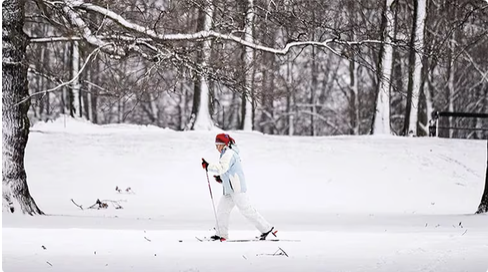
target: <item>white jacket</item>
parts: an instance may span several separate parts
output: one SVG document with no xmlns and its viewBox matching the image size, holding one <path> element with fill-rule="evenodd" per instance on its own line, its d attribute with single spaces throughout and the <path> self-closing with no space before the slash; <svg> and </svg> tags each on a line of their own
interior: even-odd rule
<svg viewBox="0 0 488 272">
<path fill-rule="evenodd" d="M 241 165 L 241 161 L 238 148 L 234 145 L 230 147 L 225 146 L 221 153 L 219 163 L 209 163 L 207 170 L 216 174 L 219 175 L 222 180 L 223 187 L 223 191 L 224 195 L 227 195 L 235 193 L 243 193 L 247 191 L 244 173 Z"/>
</svg>

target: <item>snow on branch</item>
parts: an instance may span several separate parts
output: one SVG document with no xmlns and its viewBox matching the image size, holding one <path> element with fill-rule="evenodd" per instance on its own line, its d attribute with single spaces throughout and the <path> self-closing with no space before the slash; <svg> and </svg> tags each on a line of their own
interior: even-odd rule
<svg viewBox="0 0 488 272">
<path fill-rule="evenodd" d="M 83 37 L 73 36 L 54 36 L 52 37 L 30 37 L 29 42 L 32 43 L 44 43 L 57 42 L 76 41 L 80 41 L 85 39 Z M 132 42 L 138 43 L 149 42 L 153 40 L 150 38 L 140 38 L 132 36 L 124 35 L 94 35 L 95 38 L 101 40 L 101 41 L 106 40 L 114 40 Z"/>
<path fill-rule="evenodd" d="M 366 40 L 354 42 L 343 41 L 336 38 L 327 39 L 324 41 L 297 41 L 286 44 L 284 48 L 273 48 L 247 41 L 231 34 L 225 34 L 217 32 L 211 30 L 185 34 L 184 33 L 176 34 L 158 34 L 153 30 L 128 21 L 118 14 L 108 9 L 89 3 L 85 3 L 82 1 L 71 0 L 73 1 L 67 1 L 68 6 L 63 9 L 71 12 L 69 13 L 74 13 L 73 9 L 81 9 L 96 12 L 112 20 L 126 29 L 141 33 L 155 40 L 164 41 L 200 40 L 211 38 L 216 38 L 229 41 L 233 41 L 254 49 L 280 55 L 284 55 L 288 53 L 291 48 L 312 45 L 312 46 L 325 47 L 333 53 L 341 57 L 345 57 L 341 53 L 337 51 L 328 44 L 332 43 L 337 43 L 351 45 L 360 45 L 368 43 L 382 43 L 382 41 L 374 40 Z M 79 25 L 86 29 L 88 27 L 80 22 Z M 94 35 L 87 35 L 85 36 L 93 39 Z"/>
<path fill-rule="evenodd" d="M 62 9 L 71 23 L 76 26 L 80 30 L 81 34 L 85 40 L 89 43 L 98 47 L 99 48 L 104 48 L 112 54 L 120 56 L 126 55 L 123 49 L 119 49 L 113 44 L 105 42 L 99 39 L 93 34 L 88 26 L 85 22 L 73 8 L 72 2 L 78 3 L 79 1 L 70 1 L 66 1 L 67 5 L 65 5 Z"/>
<path fill-rule="evenodd" d="M 45 43 L 56 42 L 75 41 L 82 41 L 83 39 L 82 37 L 74 36 L 67 36 L 65 37 L 51 37 L 33 38 L 31 37 L 29 40 L 30 43 Z M 100 37 L 97 37 L 95 38 L 100 39 Z"/>
</svg>

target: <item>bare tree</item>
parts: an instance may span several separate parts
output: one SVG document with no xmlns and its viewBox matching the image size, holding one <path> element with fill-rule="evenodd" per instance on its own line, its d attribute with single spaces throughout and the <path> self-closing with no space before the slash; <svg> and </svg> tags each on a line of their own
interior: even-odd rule
<svg viewBox="0 0 488 272">
<path fill-rule="evenodd" d="M 23 32 L 24 18 L 24 1 L 18 0 L 8 0 L 3 2 L 2 15 L 2 48 L 3 52 L 2 61 L 2 114 L 3 118 L 2 129 L 2 154 L 3 158 L 2 169 L 2 183 L 3 209 L 12 212 L 19 210 L 30 215 L 39 214 L 43 214 L 36 204 L 29 192 L 24 164 L 24 158 L 25 148 L 27 144 L 29 131 L 29 120 L 27 116 L 27 112 L 30 104 L 28 97 L 27 64 L 25 61 L 26 47 L 28 43 L 28 36 Z M 24 103 L 20 103 L 23 99 L 27 99 Z"/>
</svg>

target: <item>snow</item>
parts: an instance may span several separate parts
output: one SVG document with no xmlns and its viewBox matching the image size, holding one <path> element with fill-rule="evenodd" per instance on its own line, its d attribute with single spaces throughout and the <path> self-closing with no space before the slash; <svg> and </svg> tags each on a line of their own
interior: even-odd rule
<svg viewBox="0 0 488 272">
<path fill-rule="evenodd" d="M 26 150 L 26 167 L 29 189 L 41 209 L 49 215 L 32 217 L 15 214 L 3 214 L 3 271 L 328 271 L 488 271 L 488 215 L 474 215 L 483 191 L 486 162 L 486 141 L 380 136 L 298 137 L 264 135 L 256 132 L 229 131 L 240 148 L 251 200 L 258 211 L 279 230 L 278 236 L 283 239 L 297 239 L 301 242 L 262 242 L 240 243 L 198 242 L 194 236 L 204 237 L 212 234 L 214 216 L 205 173 L 200 167 L 201 158 L 216 162 L 218 154 L 213 143 L 217 130 L 180 132 L 149 126 L 121 125 L 94 125 L 82 120 L 63 117 L 52 122 L 34 124 Z M 260 234 L 235 209 L 231 217 L 230 239 L 248 239 Z M 72 203 L 71 199 L 85 208 L 95 203 L 96 199 L 117 201 L 124 209 L 116 209 L 109 203 L 109 208 L 100 210 L 89 209 L 81 210 Z M 210 178 L 216 204 L 221 193 L 221 186 Z M 289 256 L 279 255 L 280 248 Z M 123 191 L 130 186 L 132 193 Z M 116 186 L 122 189 L 120 193 L 115 190 Z"/>
</svg>

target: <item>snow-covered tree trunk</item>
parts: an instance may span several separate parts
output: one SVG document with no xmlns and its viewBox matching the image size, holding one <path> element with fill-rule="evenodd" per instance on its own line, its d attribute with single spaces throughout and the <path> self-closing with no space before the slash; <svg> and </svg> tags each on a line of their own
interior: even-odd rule
<svg viewBox="0 0 488 272">
<path fill-rule="evenodd" d="M 487 143 L 487 164 L 485 178 L 485 186 L 483 194 L 478 209 L 476 213 L 487 213 L 488 211 L 488 141 Z"/>
<path fill-rule="evenodd" d="M 31 215 L 44 213 L 38 207 L 29 192 L 24 164 L 24 160 L 25 148 L 27 144 L 29 131 L 29 120 L 27 114 L 30 104 L 30 99 L 23 103 L 18 102 L 28 97 L 27 64 L 25 61 L 26 47 L 28 43 L 28 36 L 23 32 L 24 18 L 24 1 L 18 0 L 7 0 L 2 2 L 2 49 L 3 53 L 2 60 L 2 115 L 3 119 L 2 126 L 2 209 L 11 212 L 20 211 Z"/>
<path fill-rule="evenodd" d="M 391 38 L 393 35 L 393 16 L 392 9 L 393 0 L 386 0 L 386 5 L 385 9 L 386 23 L 384 37 L 384 50 L 380 65 L 381 73 L 379 83 L 379 88 L 377 96 L 375 114 L 373 126 L 373 134 L 391 134 L 390 129 L 390 88 L 393 54 L 393 50 L 391 44 Z"/>
<path fill-rule="evenodd" d="M 413 83 L 412 102 L 412 108 L 410 112 L 409 125 L 408 131 L 413 133 L 411 135 L 418 135 L 417 128 L 419 111 L 420 107 L 419 101 L 421 86 L 422 78 L 422 59 L 424 44 L 424 31 L 426 16 L 426 0 L 417 0 L 417 9 L 415 29 L 415 38 L 416 36 L 415 47 L 419 54 L 415 58 L 415 63 Z"/>
<path fill-rule="evenodd" d="M 213 122 L 210 115 L 209 108 L 209 88 L 207 79 L 204 74 L 199 74 L 199 103 L 197 111 L 195 115 L 195 119 L 192 128 L 194 130 L 211 130 L 214 126 Z M 213 24 L 213 20 L 214 6 L 212 0 L 208 0 L 204 9 L 203 31 L 207 31 L 211 30 Z M 206 66 L 207 67 L 211 53 L 211 39 L 207 39 L 203 42 L 202 53 L 202 57 L 200 65 L 204 71 Z"/>
<path fill-rule="evenodd" d="M 82 100 L 80 94 L 81 87 L 78 74 L 80 71 L 80 61 L 79 46 L 77 41 L 74 41 L 72 45 L 72 71 L 72 76 L 74 80 L 72 84 L 72 99 L 73 97 L 72 106 L 72 114 L 76 117 L 82 117 L 83 115 L 81 109 L 82 109 L 81 102 Z"/>
<path fill-rule="evenodd" d="M 246 95 L 244 96 L 246 100 L 245 106 L 245 110 L 243 126 L 244 131 L 253 131 L 253 83 L 253 60 L 254 56 L 252 48 L 246 46 L 245 49 L 244 64 L 245 62 L 245 89 Z M 250 43 L 254 43 L 253 33 L 254 11 L 254 5 L 253 0 L 247 0 L 247 4 L 245 26 L 244 32 L 245 35 L 244 40 Z"/>
<path fill-rule="evenodd" d="M 414 13 L 410 44 L 409 67 L 409 75 L 408 90 L 406 111 L 406 115 L 403 132 L 404 135 L 409 135 L 418 136 L 417 129 L 419 109 L 419 99 L 421 86 L 422 58 L 423 47 L 424 41 L 423 42 L 424 25 L 426 14 L 426 5 L 425 0 L 414 0 Z"/>
</svg>

